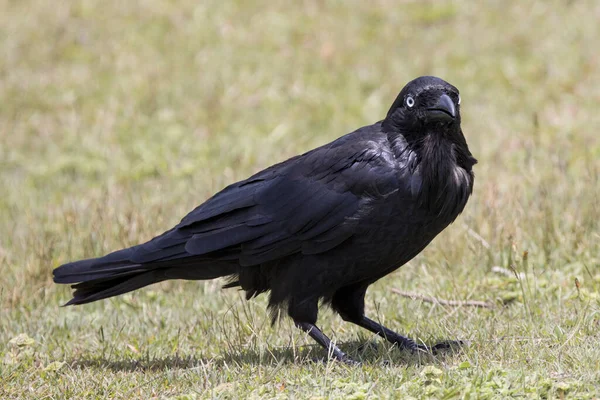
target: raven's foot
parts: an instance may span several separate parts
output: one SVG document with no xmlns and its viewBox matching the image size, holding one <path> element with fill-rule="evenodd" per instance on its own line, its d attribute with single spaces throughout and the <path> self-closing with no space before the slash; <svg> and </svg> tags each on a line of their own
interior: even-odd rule
<svg viewBox="0 0 600 400">
<path fill-rule="evenodd" d="M 386 332 L 385 338 L 390 342 L 397 345 L 400 348 L 408 350 L 413 352 L 420 351 L 429 351 L 429 349 L 426 345 L 418 343 L 412 339 L 408 338 L 396 333 L 390 334 L 390 332 Z"/>
<path fill-rule="evenodd" d="M 318 343 L 324 348 L 326 349 L 333 359 L 335 359 L 345 364 L 355 366 L 360 364 L 351 358 L 337 347 L 318 327 L 311 323 L 307 323 L 303 322 L 295 321 L 296 326 L 302 330 L 307 333 Z"/>
<path fill-rule="evenodd" d="M 363 315 L 360 319 L 350 321 L 372 332 L 394 344 L 395 344 L 400 348 L 412 351 L 422 351 L 430 353 L 435 353 L 438 351 L 450 349 L 457 349 L 468 343 L 464 341 L 456 341 L 450 340 L 441 342 L 433 346 L 422 345 L 409 338 L 401 335 L 370 319 Z"/>
<path fill-rule="evenodd" d="M 349 366 L 360 366 L 361 364 L 360 362 L 353 359 L 346 355 L 346 356 L 341 359 L 337 360 Z"/>
<path fill-rule="evenodd" d="M 415 344 L 416 348 L 410 348 L 410 350 L 415 351 L 420 351 L 427 352 L 432 354 L 436 354 L 440 352 L 451 350 L 455 351 L 469 344 L 469 341 L 453 340 L 448 340 L 440 342 L 432 346 L 428 346 L 423 344 L 418 344 L 411 340 Z"/>
<path fill-rule="evenodd" d="M 459 340 L 448 340 L 437 343 L 433 346 L 427 348 L 433 353 L 440 351 L 453 350 L 458 350 L 464 347 L 469 345 L 470 343 L 469 341 Z"/>
</svg>

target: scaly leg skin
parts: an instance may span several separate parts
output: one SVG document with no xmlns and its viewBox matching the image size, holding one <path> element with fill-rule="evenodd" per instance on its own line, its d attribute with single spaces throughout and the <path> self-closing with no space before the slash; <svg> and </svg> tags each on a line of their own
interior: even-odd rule
<svg viewBox="0 0 600 400">
<path fill-rule="evenodd" d="M 376 334 L 394 344 L 398 345 L 399 347 L 414 351 L 418 351 L 435 352 L 439 350 L 448 349 L 461 346 L 466 343 L 459 341 L 444 341 L 430 347 L 417 343 L 411 339 L 403 336 L 370 319 L 363 315 L 362 318 L 357 321 L 351 321 L 356 324 Z"/>
<path fill-rule="evenodd" d="M 343 352 L 334 344 L 331 341 L 317 326 L 311 323 L 301 322 L 295 321 L 295 325 L 300 329 L 309 334 L 312 338 L 329 352 L 330 351 L 335 358 L 339 361 L 343 362 L 350 365 L 356 365 L 360 364 L 348 356 Z"/>
</svg>

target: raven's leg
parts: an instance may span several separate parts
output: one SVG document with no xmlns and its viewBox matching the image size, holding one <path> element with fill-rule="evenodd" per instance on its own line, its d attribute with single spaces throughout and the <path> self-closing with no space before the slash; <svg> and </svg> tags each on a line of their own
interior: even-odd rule
<svg viewBox="0 0 600 400">
<path fill-rule="evenodd" d="M 363 284 L 345 287 L 337 291 L 332 299 L 332 308 L 337 311 L 344 320 L 358 325 L 403 348 L 411 350 L 428 350 L 427 346 L 421 344 L 417 344 L 414 340 L 403 336 L 368 318 L 364 314 L 364 299 L 368 285 Z"/>
<path fill-rule="evenodd" d="M 403 336 L 370 319 L 363 315 L 359 321 L 350 321 L 366 329 L 367 329 L 394 344 L 412 350 L 434 351 L 456 348 L 463 346 L 468 342 L 460 340 L 446 340 L 438 343 L 432 346 L 428 346 L 416 343 L 414 340 Z"/>
<path fill-rule="evenodd" d="M 401 335 L 370 319 L 364 315 L 356 320 L 350 321 L 376 334 L 392 343 L 397 345 L 400 347 L 408 349 L 412 351 L 419 350 L 430 350 L 427 346 L 420 344 L 409 338 Z"/>
<path fill-rule="evenodd" d="M 295 297 L 291 297 L 288 301 L 288 314 L 293 320 L 296 326 L 308 334 L 318 343 L 328 351 L 331 351 L 333 356 L 338 360 L 350 364 L 355 364 L 355 362 L 343 352 L 315 325 L 318 313 L 318 298 L 303 298 L 299 299 Z"/>
<path fill-rule="evenodd" d="M 350 364 L 355 364 L 356 362 L 349 357 L 343 352 L 334 344 L 331 341 L 317 326 L 311 323 L 301 322 L 295 321 L 295 325 L 299 328 L 306 332 L 317 342 L 329 352 L 330 350 L 333 356 L 338 360 Z"/>
</svg>

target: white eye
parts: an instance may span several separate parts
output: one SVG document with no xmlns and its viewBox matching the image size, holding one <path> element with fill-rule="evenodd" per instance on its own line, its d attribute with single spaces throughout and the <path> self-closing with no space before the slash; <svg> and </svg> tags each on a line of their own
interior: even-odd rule
<svg viewBox="0 0 600 400">
<path fill-rule="evenodd" d="M 460 105 L 461 103 L 461 98 L 459 94 L 458 96 L 458 100 L 457 104 Z"/>
<path fill-rule="evenodd" d="M 414 98 L 412 96 L 408 96 L 406 99 L 406 103 L 409 108 L 412 108 L 414 106 L 415 102 Z"/>
</svg>

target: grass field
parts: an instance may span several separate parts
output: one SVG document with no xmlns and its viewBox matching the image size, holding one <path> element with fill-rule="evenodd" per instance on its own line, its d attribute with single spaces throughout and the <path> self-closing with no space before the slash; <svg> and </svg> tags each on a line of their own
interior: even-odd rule
<svg viewBox="0 0 600 400">
<path fill-rule="evenodd" d="M 598 398 L 600 394 L 600 161 L 600 3 L 596 1 L 374 1 L 230 2 L 181 0 L 103 1 L 0 1 L 0 399 L 9 398 L 427 398 Z M 444 339 L 467 339 L 471 343 L 460 351 L 433 355 L 404 353 L 322 309 L 319 323 L 361 366 L 322 362 L 328 355 L 287 321 L 271 327 L 264 296 L 247 303 L 240 292 L 220 289 L 221 282 L 167 282 L 121 297 L 76 308 L 59 308 L 70 296 L 69 288 L 53 285 L 50 270 L 66 261 L 98 255 L 147 240 L 167 229 L 214 192 L 265 167 L 382 118 L 402 86 L 417 75 L 438 75 L 461 89 L 463 128 L 478 163 L 474 195 L 462 216 L 413 261 L 371 287 L 367 295 L 367 313 L 393 329 L 429 344 Z M 450 300 L 483 300 L 495 305 L 492 309 L 445 305 L 399 296 L 392 288 Z"/>
</svg>

